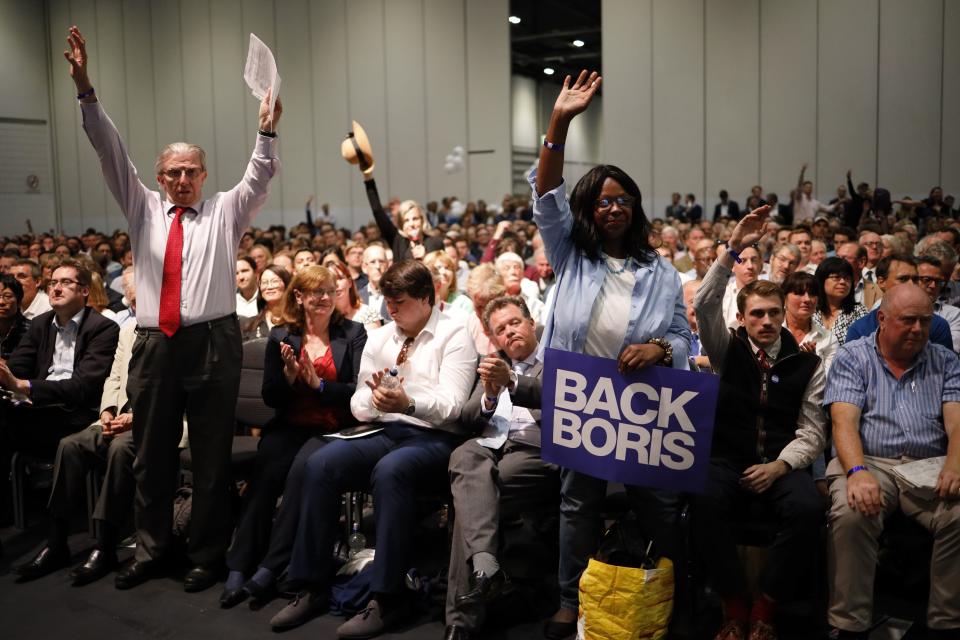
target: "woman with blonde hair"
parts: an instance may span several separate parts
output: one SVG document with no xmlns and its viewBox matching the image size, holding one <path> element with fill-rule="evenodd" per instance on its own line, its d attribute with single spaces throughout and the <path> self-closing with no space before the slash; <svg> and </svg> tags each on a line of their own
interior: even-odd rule
<svg viewBox="0 0 960 640">
<path fill-rule="evenodd" d="M 425 256 L 423 262 L 430 270 L 433 276 L 437 302 L 440 307 L 441 311 L 448 311 L 466 318 L 475 312 L 473 303 L 470 297 L 459 291 L 457 284 L 457 262 L 444 251 L 434 251 Z"/>
<path fill-rule="evenodd" d="M 275 410 L 274 418 L 263 428 L 253 475 L 244 498 L 244 509 L 226 561 L 230 572 L 219 604 L 229 609 L 249 597 L 262 601 L 273 595 L 277 577 L 287 565 L 298 525 L 303 469 L 308 456 L 325 443 L 322 436 L 354 424 L 348 404 L 356 388 L 362 353 L 367 337 L 364 327 L 345 318 L 335 307 L 336 278 L 333 272 L 322 266 L 311 265 L 303 268 L 295 275 L 286 290 L 279 324 L 272 329 L 265 350 L 262 392 L 264 402 Z M 275 504 L 282 493 L 284 499 L 274 521 Z"/>
<path fill-rule="evenodd" d="M 361 168 L 365 183 L 365 187 L 374 218 L 384 240 L 392 250 L 394 263 L 409 259 L 422 260 L 427 253 L 444 249 L 442 239 L 426 235 L 431 227 L 419 204 L 413 200 L 406 200 L 400 203 L 396 220 L 392 220 L 383 208 L 373 175 L 373 167 L 365 169 Z"/>
</svg>

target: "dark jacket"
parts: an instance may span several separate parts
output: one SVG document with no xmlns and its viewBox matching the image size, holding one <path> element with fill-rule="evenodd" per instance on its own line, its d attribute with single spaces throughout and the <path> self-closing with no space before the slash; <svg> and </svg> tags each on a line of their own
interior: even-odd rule
<svg viewBox="0 0 960 640">
<path fill-rule="evenodd" d="M 337 380 L 324 380 L 323 391 L 316 391 L 318 405 L 343 407 L 345 417 L 350 416 L 349 402 L 356 389 L 362 354 L 367 338 L 363 325 L 345 319 L 329 327 L 330 345 L 337 374 Z M 298 355 L 302 344 L 302 335 L 290 331 L 285 325 L 272 328 L 265 348 L 262 396 L 265 403 L 276 410 L 275 420 L 283 421 L 285 410 L 289 407 L 293 389 L 287 382 L 283 373 L 284 364 L 280 352 L 280 343 L 288 343 Z"/>
<path fill-rule="evenodd" d="M 512 395 L 512 405 L 529 409 L 532 416 L 537 423 L 538 429 L 525 431 L 517 435 L 516 441 L 540 448 L 541 400 L 543 364 L 538 360 L 527 372 L 527 374 L 518 376 L 517 387 Z M 478 375 L 471 396 L 461 411 L 461 422 L 469 433 L 479 435 L 487 425 L 488 419 L 482 412 L 482 401 L 484 394 L 483 385 Z"/>
<path fill-rule="evenodd" d="M 76 338 L 73 375 L 70 379 L 57 381 L 45 380 L 53 361 L 57 332 L 53 325 L 55 311 L 50 311 L 33 318 L 29 329 L 8 361 L 9 368 L 18 378 L 30 380 L 31 385 L 31 400 L 35 406 L 62 405 L 71 410 L 90 411 L 95 416 L 101 399 L 104 383 L 110 373 L 119 337 L 119 326 L 89 307 L 85 307 Z"/>
<path fill-rule="evenodd" d="M 787 329 L 781 329 L 781 349 L 770 371 L 762 371 L 750 346 L 745 330 L 741 327 L 730 335 L 730 343 L 721 377 L 711 457 L 723 459 L 743 467 L 776 460 L 785 446 L 796 438 L 797 422 L 805 390 L 820 361 L 815 354 L 800 351 L 794 338 Z"/>
<path fill-rule="evenodd" d="M 727 203 L 728 207 L 727 216 L 734 220 L 739 220 L 741 217 L 739 204 L 735 201 L 729 199 Z M 721 215 L 721 202 L 715 205 L 713 217 L 714 222 L 718 221 Z"/>
<path fill-rule="evenodd" d="M 388 214 L 383 209 L 378 191 L 374 180 L 365 181 L 365 188 L 374 218 L 380 230 L 382 238 L 388 243 L 393 253 L 393 263 L 414 258 L 410 246 L 410 241 L 400 233 Z M 444 249 L 443 239 L 435 237 L 423 237 L 423 244 L 427 253 Z"/>
<path fill-rule="evenodd" d="M 28 330 L 30 325 L 30 320 L 24 317 L 22 313 L 18 311 L 10 330 L 5 336 L 0 337 L 0 358 L 5 360 L 9 358 L 20 342 Z"/>
</svg>

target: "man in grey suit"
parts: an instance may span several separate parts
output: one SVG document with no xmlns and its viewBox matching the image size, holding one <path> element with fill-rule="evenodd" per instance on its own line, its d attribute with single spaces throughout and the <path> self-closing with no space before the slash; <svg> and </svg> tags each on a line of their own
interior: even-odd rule
<svg viewBox="0 0 960 640">
<path fill-rule="evenodd" d="M 497 560 L 499 517 L 519 514 L 530 507 L 559 502 L 558 468 L 543 461 L 540 455 L 540 415 L 542 363 L 536 361 L 537 341 L 535 323 L 523 299 L 518 296 L 505 296 L 492 300 L 484 310 L 484 323 L 500 353 L 481 358 L 478 370 L 479 376 L 471 397 L 461 412 L 461 420 L 468 429 L 481 433 L 481 437 L 469 440 L 454 451 L 449 461 L 449 472 L 456 516 L 454 526 L 448 581 L 445 640 L 470 639 L 482 623 L 485 605 L 499 594 L 508 581 Z"/>
</svg>

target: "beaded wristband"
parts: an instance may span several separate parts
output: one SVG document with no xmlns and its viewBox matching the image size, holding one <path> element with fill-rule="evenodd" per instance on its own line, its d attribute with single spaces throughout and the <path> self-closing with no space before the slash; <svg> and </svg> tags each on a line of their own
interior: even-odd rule
<svg viewBox="0 0 960 640">
<path fill-rule="evenodd" d="M 555 151 L 563 151 L 566 145 L 562 143 L 554 143 L 544 140 L 543 146 L 550 150 Z"/>
<path fill-rule="evenodd" d="M 76 99 L 81 100 L 85 98 L 90 97 L 95 93 L 95 90 L 92 86 L 90 89 L 82 93 L 77 94 Z"/>
</svg>

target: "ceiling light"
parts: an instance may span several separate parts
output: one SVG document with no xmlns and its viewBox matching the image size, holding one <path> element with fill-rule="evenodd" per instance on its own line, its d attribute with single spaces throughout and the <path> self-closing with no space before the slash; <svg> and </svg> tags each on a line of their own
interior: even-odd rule
<svg viewBox="0 0 960 640">
<path fill-rule="evenodd" d="M 552 67 L 545 67 L 542 72 L 546 75 L 552 75 L 556 72 L 555 71 Z"/>
<path fill-rule="evenodd" d="M 577 39 L 572 41 L 572 45 L 579 48 L 584 46 L 585 42 L 579 39 Z"/>
<path fill-rule="evenodd" d="M 508 21 L 512 24 L 516 25 L 521 23 L 521 18 L 517 16 L 508 16 Z"/>
</svg>

